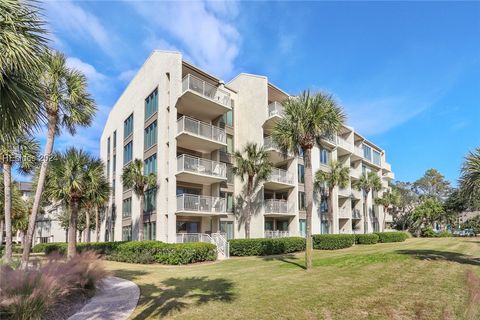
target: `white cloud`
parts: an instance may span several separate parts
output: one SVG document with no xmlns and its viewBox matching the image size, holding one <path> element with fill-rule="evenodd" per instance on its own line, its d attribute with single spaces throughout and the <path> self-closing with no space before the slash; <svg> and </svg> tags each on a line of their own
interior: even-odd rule
<svg viewBox="0 0 480 320">
<path fill-rule="evenodd" d="M 106 76 L 96 70 L 96 68 L 90 64 L 86 63 L 79 59 L 74 57 L 68 57 L 66 61 L 67 66 L 71 68 L 73 68 L 82 72 L 89 80 L 94 81 L 98 81 L 103 80 L 107 77 Z"/>
<path fill-rule="evenodd" d="M 119 80 L 126 82 L 130 81 L 134 76 L 137 73 L 138 69 L 128 69 L 130 70 L 126 70 L 120 73 L 118 77 Z"/>
</svg>

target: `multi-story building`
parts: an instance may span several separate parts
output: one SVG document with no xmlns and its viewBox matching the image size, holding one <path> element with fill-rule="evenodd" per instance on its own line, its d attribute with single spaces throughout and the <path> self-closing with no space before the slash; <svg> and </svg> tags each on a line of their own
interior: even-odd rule
<svg viewBox="0 0 480 320">
<path fill-rule="evenodd" d="M 302 159 L 292 154 L 283 154 L 274 144 L 270 135 L 273 127 L 283 116 L 282 102 L 290 95 L 270 83 L 267 77 L 242 73 L 227 83 L 184 61 L 180 53 L 154 51 L 146 61 L 120 97 L 111 111 L 101 138 L 101 157 L 106 165 L 106 174 L 112 185 L 112 196 L 102 228 L 105 240 L 128 240 L 137 238 L 139 227 L 145 229 L 145 238 L 171 242 L 187 241 L 201 234 L 225 233 L 227 238 L 243 238 L 245 234 L 241 205 L 244 183 L 231 173 L 233 151 L 242 149 L 247 142 L 254 142 L 265 147 L 274 166 L 271 177 L 261 185 L 253 210 L 251 225 L 251 237 L 268 237 L 305 234 L 304 168 Z M 350 168 L 351 181 L 358 179 L 362 172 L 375 171 L 381 178 L 385 189 L 394 177 L 383 150 L 348 127 L 344 127 L 337 136 L 325 138 L 312 152 L 313 170 L 328 170 L 329 161 L 336 159 Z M 392 218 L 373 202 L 374 195 L 370 194 L 367 200 L 368 213 L 365 220 L 362 213 L 363 195 L 349 186 L 344 189 L 335 189 L 333 193 L 333 224 L 326 221 L 327 202 L 325 195 L 317 194 L 314 201 L 313 218 L 313 233 L 348 233 L 381 230 Z M 122 168 L 137 157 L 145 162 L 145 173 L 157 173 L 157 188 L 148 190 L 145 196 L 145 210 L 140 214 L 139 199 L 132 191 L 123 187 L 121 179 Z M 138 225 L 138 216 L 144 213 L 144 226 Z"/>
</svg>

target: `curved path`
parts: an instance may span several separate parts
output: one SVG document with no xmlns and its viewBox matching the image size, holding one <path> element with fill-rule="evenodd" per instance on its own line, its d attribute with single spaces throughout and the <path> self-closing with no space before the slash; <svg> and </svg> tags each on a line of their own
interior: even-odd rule
<svg viewBox="0 0 480 320">
<path fill-rule="evenodd" d="M 88 319 L 117 320 L 127 319 L 133 312 L 138 302 L 140 291 L 137 285 L 131 281 L 116 277 L 107 277 L 97 289 L 96 293 L 82 309 L 67 319 L 70 320 L 84 320 Z"/>
</svg>

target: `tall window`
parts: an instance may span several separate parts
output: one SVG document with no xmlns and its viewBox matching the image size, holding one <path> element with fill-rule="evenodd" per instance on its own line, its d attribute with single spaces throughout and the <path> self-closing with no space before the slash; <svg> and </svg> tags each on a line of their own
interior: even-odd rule
<svg viewBox="0 0 480 320">
<path fill-rule="evenodd" d="M 234 202 L 233 193 L 229 192 L 221 192 L 219 196 L 226 199 L 226 211 L 229 212 L 233 212 L 234 210 Z"/>
<path fill-rule="evenodd" d="M 234 111 L 230 110 L 222 116 L 222 119 L 224 123 L 228 126 L 233 127 L 233 112 Z"/>
<path fill-rule="evenodd" d="M 155 121 L 146 128 L 144 132 L 144 149 L 146 150 L 157 143 L 157 121 Z"/>
<path fill-rule="evenodd" d="M 227 141 L 226 152 L 232 154 L 234 153 L 234 143 L 233 136 L 227 134 L 226 141 Z"/>
<path fill-rule="evenodd" d="M 156 208 L 156 188 L 151 188 L 145 192 L 144 199 L 145 203 L 144 204 L 144 213 L 152 213 Z"/>
<path fill-rule="evenodd" d="M 372 159 L 373 163 L 380 166 L 381 164 L 381 156 L 380 152 L 379 152 L 375 150 L 373 150 L 373 155 Z"/>
<path fill-rule="evenodd" d="M 129 226 L 123 226 L 122 229 L 122 241 L 131 241 L 132 239 L 132 229 L 131 225 Z"/>
<path fill-rule="evenodd" d="M 324 148 L 320 148 L 320 163 L 323 164 L 327 165 L 329 162 L 330 155 L 330 151 Z"/>
<path fill-rule="evenodd" d="M 107 180 L 109 180 L 110 176 L 110 161 L 108 158 L 106 166 L 107 172 Z"/>
<path fill-rule="evenodd" d="M 133 129 L 133 112 L 124 122 L 124 139 L 126 139 L 131 133 L 132 135 Z"/>
<path fill-rule="evenodd" d="M 116 147 L 116 132 L 117 134 L 116 129 L 113 133 L 113 149 L 117 148 Z"/>
<path fill-rule="evenodd" d="M 322 197 L 322 199 L 320 205 L 320 211 L 322 215 L 326 214 L 328 211 L 328 202 L 326 197 Z"/>
<path fill-rule="evenodd" d="M 298 182 L 300 183 L 304 183 L 304 165 L 300 164 L 298 164 Z"/>
<path fill-rule="evenodd" d="M 112 170 L 114 174 L 116 171 L 116 155 L 113 155 L 113 170 Z"/>
<path fill-rule="evenodd" d="M 107 157 L 111 156 L 110 155 L 110 137 L 108 137 L 107 140 Z"/>
<path fill-rule="evenodd" d="M 365 159 L 370 160 L 372 159 L 371 153 L 372 151 L 370 147 L 364 144 L 363 145 L 363 155 Z"/>
<path fill-rule="evenodd" d="M 306 219 L 299 219 L 299 230 L 300 236 L 305 237 L 306 235 Z"/>
<path fill-rule="evenodd" d="M 124 152 L 123 156 L 124 162 L 123 160 L 124 165 L 132 161 L 133 157 L 133 142 L 131 141 L 126 145 L 124 147 Z"/>
<path fill-rule="evenodd" d="M 156 222 L 148 222 L 144 223 L 144 239 L 147 240 L 156 240 Z"/>
<path fill-rule="evenodd" d="M 115 195 L 116 185 L 115 181 L 116 182 L 114 178 L 112 181 L 112 197 L 116 196 Z"/>
<path fill-rule="evenodd" d="M 156 112 L 157 112 L 158 106 L 158 91 L 156 88 L 145 100 L 145 119 L 147 119 Z"/>
<path fill-rule="evenodd" d="M 132 203 L 132 198 L 130 197 L 128 198 L 123 200 L 122 207 L 122 218 L 127 218 L 131 217 Z"/>
<path fill-rule="evenodd" d="M 298 209 L 301 211 L 305 211 L 306 209 L 305 197 L 305 193 L 301 191 L 299 191 L 298 194 Z"/>
<path fill-rule="evenodd" d="M 151 156 L 144 161 L 144 174 L 147 175 L 152 174 L 150 173 L 156 174 L 157 170 L 157 155 L 155 154 Z"/>
</svg>

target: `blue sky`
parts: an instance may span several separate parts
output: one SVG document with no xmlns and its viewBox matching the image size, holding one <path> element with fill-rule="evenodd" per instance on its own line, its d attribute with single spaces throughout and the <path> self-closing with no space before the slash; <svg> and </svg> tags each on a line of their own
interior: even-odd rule
<svg viewBox="0 0 480 320">
<path fill-rule="evenodd" d="M 191 2 L 119 1 L 50 1 L 43 4 L 51 33 L 52 45 L 66 54 L 70 65 L 83 71 L 89 79 L 89 85 L 100 109 L 92 128 L 83 129 L 74 137 L 64 134 L 56 141 L 56 150 L 73 144 L 98 154 L 100 135 L 109 111 L 134 74 L 153 49 L 176 50 L 182 52 L 188 60 L 228 81 L 240 71 L 267 75 L 273 83 L 292 94 L 305 89 L 330 91 L 348 113 L 348 123 L 387 151 L 387 159 L 391 164 L 398 180 L 413 181 L 429 168 L 436 167 L 452 182 L 456 181 L 463 157 L 470 150 L 480 145 L 480 20 L 480 2 L 240 2 L 202 1 Z"/>
</svg>

